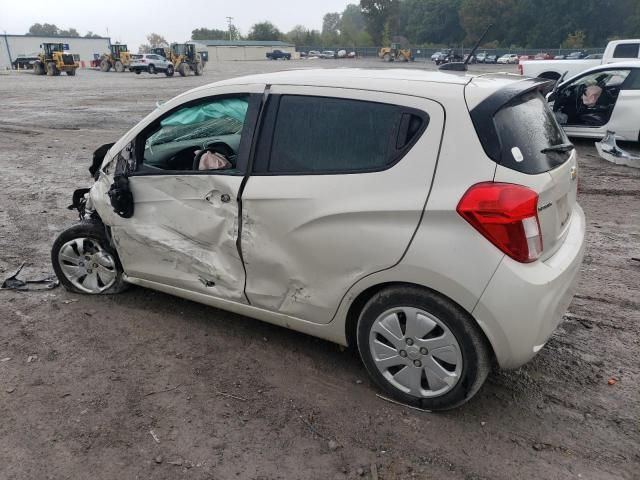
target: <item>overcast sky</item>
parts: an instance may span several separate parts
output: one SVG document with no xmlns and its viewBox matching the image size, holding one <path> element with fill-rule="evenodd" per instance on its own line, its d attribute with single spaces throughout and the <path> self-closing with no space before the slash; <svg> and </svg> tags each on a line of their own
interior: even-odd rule
<svg viewBox="0 0 640 480">
<path fill-rule="evenodd" d="M 110 36 L 113 42 L 118 41 L 128 44 L 130 49 L 137 51 L 138 46 L 145 41 L 145 35 L 152 32 L 161 33 L 169 42 L 189 40 L 192 29 L 201 27 L 226 29 L 226 17 L 231 15 L 242 34 L 246 34 L 254 23 L 269 20 L 286 33 L 295 25 L 302 24 L 310 28 L 321 29 L 323 15 L 328 12 L 342 12 L 347 4 L 359 2 L 355 0 L 327 0 L 308 2 L 289 0 L 186 0 L 182 1 L 148 0 L 48 0 L 0 0 L 0 30 L 10 34 L 24 34 L 33 23 L 52 23 L 63 29 L 76 28 L 82 36 L 88 31 L 105 36 Z"/>
</svg>

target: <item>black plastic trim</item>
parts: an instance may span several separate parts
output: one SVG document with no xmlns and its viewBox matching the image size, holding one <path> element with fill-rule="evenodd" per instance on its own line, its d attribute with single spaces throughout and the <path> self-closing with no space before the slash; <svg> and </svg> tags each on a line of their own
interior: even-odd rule
<svg viewBox="0 0 640 480">
<path fill-rule="evenodd" d="M 535 90 L 540 90 L 543 94 L 553 88 L 555 81 L 541 78 L 525 79 L 521 81 L 510 84 L 498 90 L 481 102 L 470 111 L 472 122 L 485 152 L 487 156 L 500 165 L 502 162 L 502 151 L 500 138 L 495 126 L 494 119 L 494 115 L 505 105 L 518 97 Z"/>
</svg>

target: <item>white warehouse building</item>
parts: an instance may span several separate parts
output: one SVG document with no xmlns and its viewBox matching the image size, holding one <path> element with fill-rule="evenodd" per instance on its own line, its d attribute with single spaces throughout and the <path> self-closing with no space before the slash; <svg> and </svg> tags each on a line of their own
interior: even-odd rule
<svg viewBox="0 0 640 480">
<path fill-rule="evenodd" d="M 278 49 L 292 54 L 292 58 L 296 58 L 295 45 L 280 41 L 259 41 L 237 40 L 192 40 L 191 43 L 198 43 L 206 46 L 208 53 L 209 61 L 232 61 L 255 60 L 265 60 L 268 52 Z"/>
<path fill-rule="evenodd" d="M 31 56 L 40 52 L 40 45 L 43 43 L 62 43 L 68 45 L 68 53 L 79 55 L 81 63 L 88 67 L 97 54 L 98 57 L 109 51 L 111 43 L 110 38 L 106 37 L 95 38 L 75 37 L 43 36 L 0 34 L 0 70 L 11 68 L 11 63 L 19 56 Z"/>
</svg>

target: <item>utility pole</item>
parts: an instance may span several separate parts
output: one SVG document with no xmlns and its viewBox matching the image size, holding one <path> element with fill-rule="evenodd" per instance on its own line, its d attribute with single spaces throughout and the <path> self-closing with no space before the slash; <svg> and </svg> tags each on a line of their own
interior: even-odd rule
<svg viewBox="0 0 640 480">
<path fill-rule="evenodd" d="M 233 26 L 233 20 L 234 18 L 230 16 L 227 16 L 226 18 L 228 25 L 229 39 L 230 41 L 233 40 L 232 35 L 232 31 L 231 27 Z"/>
</svg>

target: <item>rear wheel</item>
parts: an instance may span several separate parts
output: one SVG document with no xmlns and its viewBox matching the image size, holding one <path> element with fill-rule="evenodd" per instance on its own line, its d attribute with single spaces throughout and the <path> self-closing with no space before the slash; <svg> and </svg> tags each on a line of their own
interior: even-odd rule
<svg viewBox="0 0 640 480">
<path fill-rule="evenodd" d="M 72 70 L 67 70 L 66 73 L 68 76 L 75 76 L 76 74 L 76 69 L 70 69 Z"/>
<path fill-rule="evenodd" d="M 392 56 L 388 53 L 385 53 L 383 57 L 383 59 L 385 62 L 389 62 L 393 61 L 393 60 Z"/>
<path fill-rule="evenodd" d="M 118 293 L 126 289 L 128 285 L 123 279 L 123 270 L 116 253 L 111 248 L 107 240 L 104 227 L 100 222 L 86 221 L 73 226 L 62 232 L 54 242 L 51 253 L 51 257 L 54 270 L 60 281 L 67 290 L 79 293 L 94 294 L 109 294 Z"/>
<path fill-rule="evenodd" d="M 381 389 L 402 402 L 430 410 L 444 410 L 456 407 L 469 400 L 483 384 L 490 370 L 490 349 L 484 336 L 470 315 L 450 300 L 432 291 L 413 286 L 402 286 L 385 289 L 372 297 L 361 312 L 357 328 L 358 349 L 368 372 Z"/>
<path fill-rule="evenodd" d="M 194 74 L 197 76 L 201 76 L 203 72 L 203 67 L 202 63 L 197 63 L 195 67 Z"/>
<path fill-rule="evenodd" d="M 44 75 L 45 73 L 45 68 L 41 61 L 36 61 L 34 64 L 34 73 L 37 75 Z"/>
<path fill-rule="evenodd" d="M 172 77 L 174 74 L 174 68 L 172 64 L 168 65 L 166 70 L 165 71 L 165 75 L 169 77 Z"/>
<path fill-rule="evenodd" d="M 134 69 L 134 71 L 137 75 L 141 74 L 141 70 L 137 69 Z"/>
<path fill-rule="evenodd" d="M 156 73 L 156 69 L 154 65 L 152 64 L 151 63 L 148 67 L 148 73 L 150 74 L 154 74 Z"/>
<path fill-rule="evenodd" d="M 115 66 L 114 68 L 116 72 L 121 73 L 125 71 L 125 68 L 123 64 L 120 60 L 118 60 L 115 62 Z"/>
<path fill-rule="evenodd" d="M 107 72 L 111 69 L 111 65 L 109 61 L 105 59 L 103 59 L 100 63 L 100 70 L 103 72 Z"/>
<path fill-rule="evenodd" d="M 178 67 L 178 73 L 181 75 L 179 76 L 185 77 L 188 73 L 188 65 L 184 63 L 181 63 Z"/>
</svg>

